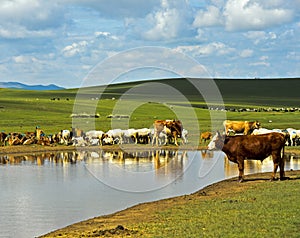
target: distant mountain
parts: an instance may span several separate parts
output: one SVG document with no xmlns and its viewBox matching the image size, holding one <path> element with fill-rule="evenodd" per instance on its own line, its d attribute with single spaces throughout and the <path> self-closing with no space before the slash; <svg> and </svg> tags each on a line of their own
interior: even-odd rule
<svg viewBox="0 0 300 238">
<path fill-rule="evenodd" d="M 62 87 L 60 87 L 54 84 L 44 85 L 28 85 L 17 82 L 0 82 L 0 88 L 11 88 L 15 89 L 32 90 L 56 90 L 65 89 Z"/>
</svg>

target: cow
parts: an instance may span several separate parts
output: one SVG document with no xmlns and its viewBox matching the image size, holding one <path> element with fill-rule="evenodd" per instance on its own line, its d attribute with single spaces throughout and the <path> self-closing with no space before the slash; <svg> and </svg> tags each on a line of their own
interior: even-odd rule
<svg viewBox="0 0 300 238">
<path fill-rule="evenodd" d="M 285 130 L 289 133 L 290 139 L 290 144 L 291 146 L 295 146 L 296 145 L 295 141 L 297 137 L 300 137 L 300 131 L 292 128 L 288 128 Z"/>
<path fill-rule="evenodd" d="M 169 129 L 171 135 L 174 140 L 174 143 L 177 147 L 178 145 L 178 140 L 177 142 L 178 137 L 182 137 L 182 132 L 183 128 L 182 124 L 180 120 L 155 120 L 154 123 L 154 134 L 152 142 L 152 146 L 156 141 L 156 146 L 158 146 L 158 139 L 160 134 L 164 129 L 165 127 Z"/>
<path fill-rule="evenodd" d="M 252 135 L 254 135 L 267 134 L 272 132 L 276 132 L 280 133 L 284 135 L 286 140 L 286 145 L 291 145 L 290 135 L 288 131 L 287 130 L 275 129 L 270 129 L 272 130 L 265 128 L 260 128 L 258 129 L 254 129 L 254 132 L 253 130 Z"/>
<path fill-rule="evenodd" d="M 151 132 L 152 130 L 148 128 L 140 128 L 142 129 L 137 129 L 137 139 L 138 143 L 141 143 L 146 144 L 150 143 Z"/>
<path fill-rule="evenodd" d="M 138 132 L 137 130 L 133 128 L 130 128 L 126 130 L 123 130 L 123 143 L 132 143 L 132 142 L 136 144 L 138 143 Z"/>
<path fill-rule="evenodd" d="M 59 139 L 59 143 L 62 144 L 69 145 L 71 138 L 71 132 L 68 130 L 61 130 L 58 134 Z"/>
<path fill-rule="evenodd" d="M 279 165 L 280 171 L 280 178 L 281 180 L 285 179 L 284 174 L 284 155 L 285 137 L 282 133 L 274 132 L 266 134 L 258 135 L 244 135 L 230 136 L 222 135 L 218 132 L 214 136 L 211 141 L 208 145 L 208 150 L 222 150 L 226 155 L 229 160 L 233 162 L 238 164 L 239 176 L 239 182 L 243 182 L 244 170 L 244 160 L 260 160 L 262 161 L 266 158 L 271 155 L 274 163 L 274 167 L 272 175 L 271 180 L 275 179 L 276 172 Z M 283 155 L 280 153 L 283 152 Z"/>
<path fill-rule="evenodd" d="M 253 122 L 245 121 L 235 121 L 225 120 L 223 123 L 225 130 L 225 134 L 228 135 L 229 135 L 230 130 L 231 131 L 235 133 L 242 133 L 245 135 L 249 135 L 252 133 L 254 129 L 259 129 L 260 127 L 260 123 L 257 121 L 251 121 Z"/>
<path fill-rule="evenodd" d="M 119 129 L 111 129 L 104 134 L 103 138 L 103 142 L 106 144 L 123 144 L 124 132 L 123 130 Z"/>
<path fill-rule="evenodd" d="M 97 144 L 102 145 L 102 141 L 104 137 L 104 132 L 100 130 L 90 130 L 85 133 L 85 140 L 87 140 L 90 145 L 95 145 Z M 97 139 L 98 141 L 98 143 L 94 143 L 96 142 Z"/>
<path fill-rule="evenodd" d="M 206 141 L 211 139 L 212 137 L 212 133 L 207 131 L 206 132 L 202 132 L 200 135 L 200 143 L 204 142 L 205 144 Z"/>
<path fill-rule="evenodd" d="M 7 136 L 8 135 L 4 132 L 0 132 L 0 145 L 5 145 L 5 140 Z"/>
</svg>

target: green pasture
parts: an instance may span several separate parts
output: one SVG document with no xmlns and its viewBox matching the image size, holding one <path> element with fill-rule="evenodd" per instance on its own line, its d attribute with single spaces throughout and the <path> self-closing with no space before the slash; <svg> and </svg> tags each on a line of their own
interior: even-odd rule
<svg viewBox="0 0 300 238">
<path fill-rule="evenodd" d="M 300 216 L 298 207 L 299 186 L 299 180 L 292 180 L 285 182 L 273 182 L 259 183 L 252 185 L 251 189 L 243 190 L 227 196 L 202 201 L 199 199 L 187 199 L 185 203 L 176 205 L 161 211 L 156 211 L 154 218 L 144 223 L 138 223 L 129 228 L 140 232 L 141 237 L 299 237 Z"/>
<path fill-rule="evenodd" d="M 224 101 L 224 105 L 214 99 L 214 95 L 210 95 L 211 100 L 207 102 L 198 90 L 202 84 L 200 80 L 196 81 L 181 79 L 168 79 L 157 81 L 149 81 L 151 88 L 151 82 L 163 84 L 175 89 L 187 99 L 182 100 L 176 95 L 167 95 L 168 103 L 164 102 L 164 97 L 159 98 L 164 92 L 150 90 L 138 91 L 146 82 L 129 83 L 114 85 L 107 87 L 94 87 L 82 89 L 71 89 L 52 91 L 30 91 L 14 89 L 0 89 L 0 130 L 6 132 L 19 131 L 17 132 L 33 131 L 37 125 L 49 134 L 56 133 L 62 129 L 69 129 L 73 126 L 86 130 L 95 129 L 106 131 L 111 128 L 136 128 L 151 127 L 154 119 L 181 119 L 184 123 L 184 127 L 190 131 L 203 131 L 221 129 L 223 119 L 238 120 L 259 120 L 265 128 L 286 128 L 291 127 L 300 129 L 300 112 L 238 112 L 207 110 L 207 106 L 232 108 L 256 108 L 300 107 L 300 94 L 298 94 L 300 79 L 254 80 L 216 80 L 212 82 L 217 86 Z M 100 115 L 100 118 L 71 118 L 73 113 L 78 114 Z M 121 115 L 125 114 L 129 118 L 108 118 L 107 115 Z M 198 83 L 196 88 L 193 82 Z M 137 89 L 132 92 L 132 88 Z"/>
</svg>

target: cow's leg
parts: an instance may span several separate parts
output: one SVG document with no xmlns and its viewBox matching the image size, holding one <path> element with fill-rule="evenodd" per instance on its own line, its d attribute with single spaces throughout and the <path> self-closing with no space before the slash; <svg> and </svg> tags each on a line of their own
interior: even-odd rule
<svg viewBox="0 0 300 238">
<path fill-rule="evenodd" d="M 284 164 L 285 166 L 284 153 L 284 148 L 283 146 L 282 153 L 279 154 L 279 162 L 280 176 L 280 180 L 284 180 L 288 178 L 286 176 L 285 178 Z"/>
<path fill-rule="evenodd" d="M 275 179 L 276 174 L 279 164 L 281 156 L 279 152 L 279 154 L 277 153 L 272 153 L 273 163 L 274 164 L 273 171 L 271 179 L 271 181 L 274 181 Z"/>
<path fill-rule="evenodd" d="M 243 158 L 238 158 L 237 161 L 238 161 L 237 164 L 238 162 L 239 177 L 238 181 L 241 182 L 245 181 L 244 180 L 243 175 L 244 177 L 244 162 Z"/>
</svg>

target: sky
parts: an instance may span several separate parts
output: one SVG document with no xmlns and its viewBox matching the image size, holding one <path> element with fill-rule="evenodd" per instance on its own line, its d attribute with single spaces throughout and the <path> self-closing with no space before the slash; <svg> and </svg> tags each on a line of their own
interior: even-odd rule
<svg viewBox="0 0 300 238">
<path fill-rule="evenodd" d="M 117 67 L 126 65 L 125 70 L 118 75 L 123 81 L 167 77 L 178 75 L 176 68 L 183 66 L 181 60 L 172 63 L 172 67 L 164 67 L 149 63 L 150 59 L 162 62 L 166 61 L 164 51 L 189 57 L 204 67 L 208 76 L 216 78 L 259 78 L 300 77 L 300 0 L 158 0 L 14 0 L 0 0 L 0 82 L 10 82 L 15 81 L 31 85 L 36 84 L 54 84 L 69 88 L 79 87 L 95 68 L 104 63 L 115 61 L 108 68 L 112 71 Z M 138 58 L 138 67 L 130 66 L 131 61 L 136 59 L 136 48 L 142 55 L 148 47 L 155 47 L 155 55 L 146 54 L 147 58 Z M 95 84 L 110 82 L 109 75 L 102 74 Z"/>
</svg>

